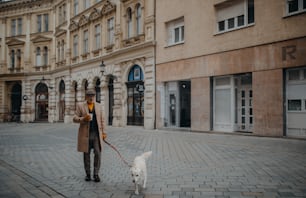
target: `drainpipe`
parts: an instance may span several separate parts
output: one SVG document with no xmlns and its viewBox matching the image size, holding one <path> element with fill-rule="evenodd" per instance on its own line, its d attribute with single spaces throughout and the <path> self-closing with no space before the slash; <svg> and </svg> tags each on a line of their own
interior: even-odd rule
<svg viewBox="0 0 306 198">
<path fill-rule="evenodd" d="M 153 62 L 154 68 L 154 82 L 155 86 L 154 87 L 155 91 L 154 96 L 155 100 L 154 98 L 154 117 L 155 115 L 154 124 L 154 129 L 156 129 L 156 122 L 157 118 L 156 111 L 157 104 L 156 106 L 157 99 L 157 95 L 156 97 L 157 92 L 156 75 L 156 42 L 157 44 L 156 37 L 156 0 L 154 0 L 154 36 L 153 34 L 154 45 L 153 56 L 154 64 Z"/>
</svg>

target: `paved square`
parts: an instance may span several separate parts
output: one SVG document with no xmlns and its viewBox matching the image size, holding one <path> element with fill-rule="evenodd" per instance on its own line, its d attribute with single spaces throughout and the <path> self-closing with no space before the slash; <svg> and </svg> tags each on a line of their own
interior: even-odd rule
<svg viewBox="0 0 306 198">
<path fill-rule="evenodd" d="M 1 123 L 0 128 L 0 197 L 71 197 L 134 198 L 159 198 L 238 197 L 306 197 L 306 141 L 293 139 L 260 137 L 241 135 L 215 134 L 209 133 L 194 133 L 178 131 L 145 130 L 141 127 L 108 128 L 108 141 L 117 147 L 126 160 L 131 163 L 136 156 L 146 151 L 152 150 L 153 154 L 147 163 L 148 169 L 148 179 L 147 188 L 138 196 L 133 194 L 134 187 L 131 180 L 129 169 L 120 159 L 116 152 L 105 144 L 102 157 L 101 175 L 102 183 L 84 182 L 83 155 L 76 151 L 77 131 L 79 125 L 58 123 L 53 124 L 39 123 L 20 124 L 16 123 Z"/>
</svg>

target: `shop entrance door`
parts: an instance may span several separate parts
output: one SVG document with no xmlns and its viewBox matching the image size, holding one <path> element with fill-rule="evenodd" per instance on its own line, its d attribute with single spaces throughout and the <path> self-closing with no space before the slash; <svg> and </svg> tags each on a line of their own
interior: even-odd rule
<svg viewBox="0 0 306 198">
<path fill-rule="evenodd" d="M 241 86 L 238 90 L 238 96 L 237 100 L 238 104 L 238 129 L 239 131 L 248 132 L 252 132 L 253 128 L 253 106 L 252 108 L 253 99 L 252 87 L 249 83 L 248 85 L 241 85 Z"/>
<path fill-rule="evenodd" d="M 36 102 L 35 109 L 36 115 L 35 120 L 38 121 L 48 121 L 48 87 L 43 83 L 39 83 L 36 88 L 35 92 L 36 96 L 36 99 L 35 104 Z"/>
</svg>

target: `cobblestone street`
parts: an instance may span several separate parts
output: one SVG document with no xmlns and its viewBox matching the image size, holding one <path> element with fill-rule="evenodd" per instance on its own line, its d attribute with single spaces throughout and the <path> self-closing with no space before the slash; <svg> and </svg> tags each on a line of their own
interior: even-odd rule
<svg viewBox="0 0 306 198">
<path fill-rule="evenodd" d="M 92 198 L 96 197 L 107 198 L 134 198 L 138 197 L 157 198 L 240 197 L 269 197 L 306 197 L 306 140 L 275 138 L 209 133 L 196 133 L 177 131 L 145 130 L 141 127 L 108 128 L 108 141 L 117 147 L 126 160 L 131 163 L 136 156 L 146 151 L 152 150 L 153 154 L 147 162 L 148 170 L 148 177 L 147 188 L 143 190 L 139 196 L 134 195 L 134 188 L 128 167 L 121 161 L 116 152 L 104 143 L 101 170 L 100 174 L 102 181 L 98 183 L 84 181 L 85 175 L 83 167 L 83 154 L 76 151 L 77 131 L 78 125 L 58 123 L 53 124 L 39 123 L 30 124 L 2 123 L 0 129 L 0 197 L 54 197 Z"/>
</svg>

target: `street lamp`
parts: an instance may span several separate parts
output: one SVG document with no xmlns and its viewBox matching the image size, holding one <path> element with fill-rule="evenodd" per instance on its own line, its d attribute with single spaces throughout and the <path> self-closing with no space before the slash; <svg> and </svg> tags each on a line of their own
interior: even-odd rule
<svg viewBox="0 0 306 198">
<path fill-rule="evenodd" d="M 103 75 L 104 74 L 106 65 L 105 66 L 103 59 L 100 65 L 100 71 L 102 74 Z"/>
<path fill-rule="evenodd" d="M 40 81 L 40 83 L 44 83 L 47 79 L 45 79 L 44 75 Z M 52 86 L 48 86 L 48 88 L 53 89 L 53 87 Z"/>
</svg>

